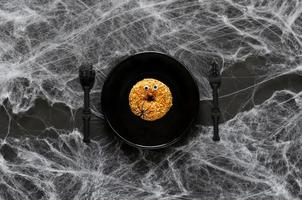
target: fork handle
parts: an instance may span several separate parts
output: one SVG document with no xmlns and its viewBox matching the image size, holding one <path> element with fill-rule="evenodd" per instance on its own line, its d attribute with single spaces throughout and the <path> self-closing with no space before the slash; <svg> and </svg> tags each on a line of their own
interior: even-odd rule
<svg viewBox="0 0 302 200">
<path fill-rule="evenodd" d="M 83 138 L 83 142 L 88 143 L 86 144 L 90 143 L 90 121 L 91 117 L 90 104 L 90 89 L 89 87 L 85 87 L 84 90 L 84 106 L 82 118 L 83 118 L 83 133 L 84 131 Z"/>
</svg>

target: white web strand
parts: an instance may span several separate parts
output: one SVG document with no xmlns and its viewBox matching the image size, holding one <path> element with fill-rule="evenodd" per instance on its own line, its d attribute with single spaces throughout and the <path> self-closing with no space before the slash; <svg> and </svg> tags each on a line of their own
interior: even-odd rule
<svg viewBox="0 0 302 200">
<path fill-rule="evenodd" d="M 222 67 L 221 72 L 232 71 L 235 63 L 245 61 L 253 56 L 265 58 L 265 64 L 246 66 L 256 79 L 253 85 L 224 94 L 223 98 L 244 92 L 248 88 L 256 91 L 256 87 L 285 74 L 294 73 L 301 76 L 301 67 L 302 3 L 297 0 L 270 1 L 262 0 L 198 0 L 152 0 L 56 1 L 21 1 L 5 0 L 0 2 L 0 104 L 10 105 L 14 114 L 20 114 L 31 108 L 38 97 L 46 98 L 51 104 L 61 102 L 73 109 L 79 108 L 82 103 L 82 90 L 77 80 L 79 64 L 84 61 L 92 62 L 97 71 L 97 80 L 92 96 L 94 113 L 101 116 L 96 109 L 102 84 L 109 70 L 119 58 L 141 51 L 152 50 L 168 53 L 186 64 L 199 82 L 202 99 L 210 99 L 211 88 L 205 77 L 209 70 L 211 59 L 217 59 Z M 20 139 L 9 137 L 0 140 L 0 199 L 137 199 L 170 199 L 301 199 L 302 176 L 301 171 L 302 163 L 301 154 L 302 106 L 301 91 L 295 92 L 283 89 L 275 92 L 269 99 L 247 111 L 240 112 L 230 120 L 221 125 L 221 142 L 217 144 L 211 141 L 211 127 L 198 126 L 197 135 L 193 136 L 185 145 L 171 148 L 164 152 L 155 153 L 136 150 L 126 155 L 121 144 L 117 141 L 104 138 L 99 141 L 93 141 L 90 149 L 82 143 L 81 134 L 76 130 L 70 132 L 47 127 L 59 134 L 55 137 L 39 138 L 29 137 Z"/>
<path fill-rule="evenodd" d="M 34 2 L 30 4 L 23 2 L 9 1 L 2 3 L 0 14 L 1 27 L 0 54 L 1 59 L 0 66 L 0 99 L 2 103 L 7 97 L 13 108 L 14 113 L 26 111 L 31 107 L 38 96 L 43 96 L 53 103 L 58 102 L 63 102 L 72 108 L 79 108 L 82 95 L 77 79 L 78 74 L 77 68 L 83 60 L 90 60 L 100 73 L 117 59 L 134 51 L 151 50 L 158 50 L 170 54 L 185 63 L 196 76 L 203 88 L 206 82 L 202 77 L 206 75 L 209 68 L 209 60 L 216 58 L 224 62 L 223 69 L 233 66 L 231 64 L 255 55 L 267 57 L 267 64 L 254 69 L 263 79 L 270 79 L 270 75 L 285 73 L 294 69 L 301 65 L 301 3 L 297 1 L 229 1 L 104 1 L 95 3 L 50 1 L 44 3 Z M 209 97 L 209 88 L 204 88 L 204 95 Z M 101 92 L 98 88 L 95 92 Z"/>
</svg>

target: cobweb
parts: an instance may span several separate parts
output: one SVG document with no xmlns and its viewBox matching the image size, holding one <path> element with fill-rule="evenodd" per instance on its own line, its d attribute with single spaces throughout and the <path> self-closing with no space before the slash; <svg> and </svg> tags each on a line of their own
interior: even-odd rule
<svg viewBox="0 0 302 200">
<path fill-rule="evenodd" d="M 200 87 L 205 87 L 205 76 L 209 69 L 209 61 L 215 59 L 221 62 L 222 72 L 236 62 L 244 60 L 250 56 L 264 56 L 268 59 L 266 65 L 253 70 L 264 79 L 301 69 L 301 17 L 302 7 L 299 1 L 167 1 L 103 1 L 99 2 L 91 1 L 24 1 L 20 1 L 1 1 L 0 25 L 1 43 L 0 54 L 1 58 L 0 71 L 0 99 L 2 103 L 7 98 L 13 108 L 14 113 L 26 111 L 31 107 L 38 96 L 46 97 L 51 103 L 63 102 L 72 108 L 80 108 L 81 90 L 77 80 L 78 72 L 78 67 L 83 61 L 91 62 L 99 72 L 96 85 L 101 86 L 105 76 L 118 58 L 138 52 L 151 50 L 164 52 L 173 56 L 183 62 L 193 71 L 200 83 Z M 209 96 L 209 88 L 204 88 L 204 96 Z M 95 92 L 100 92 L 100 87 L 96 87 Z"/>
<path fill-rule="evenodd" d="M 83 1 L 42 0 L 28 1 L 0 0 L 0 103 L 16 114 L 27 112 L 33 106 L 37 98 L 44 98 L 51 104 L 61 102 L 73 109 L 81 108 L 82 92 L 78 80 L 78 67 L 83 62 L 92 62 L 97 72 L 97 78 L 93 93 L 93 105 L 97 104 L 103 82 L 111 68 L 123 57 L 142 51 L 160 51 L 173 56 L 185 64 L 193 73 L 198 82 L 202 101 L 211 98 L 211 89 L 207 82 L 206 77 L 213 59 L 218 60 L 222 73 L 232 70 L 235 63 L 244 62 L 251 57 L 265 58 L 265 64 L 256 66 L 252 65 L 247 69 L 255 75 L 254 89 L 263 83 L 287 74 L 301 74 L 302 36 L 302 2 L 297 0 L 258 1 L 254 0 L 123 0 Z M 242 111 L 221 126 L 222 141 L 218 144 L 212 142 L 210 137 L 211 127 L 197 126 L 198 136 L 194 136 L 186 145 L 157 153 L 138 151 L 126 156 L 119 141 L 94 141 L 90 149 L 82 145 L 80 133 L 75 130 L 71 133 L 58 130 L 58 137 L 49 137 L 42 139 L 8 137 L 1 141 L 0 172 L 0 196 L 5 199 L 182 199 L 302 199 L 301 148 L 301 91 L 279 90 L 264 102 L 248 111 Z"/>
<path fill-rule="evenodd" d="M 77 131 L 67 134 L 58 133 L 58 137 L 20 139 L 9 137 L 2 146 L 0 161 L 1 165 L 0 194 L 5 199 L 149 199 L 278 199 L 301 199 L 302 162 L 301 155 L 302 146 L 301 133 L 302 124 L 301 117 L 302 109 L 301 105 L 302 94 L 296 94 L 289 91 L 280 91 L 262 104 L 249 111 L 238 114 L 235 118 L 221 125 L 221 143 L 214 143 L 208 133 L 210 131 L 208 127 L 196 127 L 200 134 L 191 138 L 186 145 L 171 148 L 166 151 L 145 151 L 128 148 L 116 140 L 103 139 L 92 143 L 90 147 L 83 144 L 81 134 Z"/>
</svg>

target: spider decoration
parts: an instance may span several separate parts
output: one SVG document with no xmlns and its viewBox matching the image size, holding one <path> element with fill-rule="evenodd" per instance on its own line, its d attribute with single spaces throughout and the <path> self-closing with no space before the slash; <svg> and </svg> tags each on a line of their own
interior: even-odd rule
<svg viewBox="0 0 302 200">
<path fill-rule="evenodd" d="M 146 115 L 151 113 L 153 111 L 148 110 L 150 109 L 150 107 L 146 108 L 144 107 L 145 103 L 144 101 L 140 107 L 135 109 L 135 112 L 137 112 L 140 114 L 138 116 L 143 119 L 144 119 Z"/>
</svg>

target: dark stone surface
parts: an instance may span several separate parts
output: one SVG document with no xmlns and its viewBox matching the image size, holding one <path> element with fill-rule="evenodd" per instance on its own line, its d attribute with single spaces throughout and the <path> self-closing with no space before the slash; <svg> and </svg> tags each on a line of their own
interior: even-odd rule
<svg viewBox="0 0 302 200">
<path fill-rule="evenodd" d="M 302 199 L 302 156 L 302 94 L 301 63 L 302 5 L 300 1 L 281 0 L 275 1 L 249 0 L 245 1 L 165 0 L 141 0 L 63 1 L 4 1 L 0 2 L 0 191 L 0 199 L 96 199 L 113 200 L 144 199 L 148 200 L 203 199 L 289 200 Z M 198 123 L 184 140 L 167 149 L 147 151 L 134 148 L 119 141 L 105 125 L 100 108 L 100 96 L 103 83 L 111 68 L 124 57 L 142 51 L 159 51 L 170 55 L 183 62 L 194 75 L 198 83 L 201 99 L 200 115 Z M 88 146 L 82 143 L 81 130 L 82 126 L 81 111 L 83 93 L 77 77 L 78 68 L 82 62 L 92 62 L 97 72 L 96 83 L 92 93 L 92 111 L 96 116 L 92 117 L 92 143 Z M 206 79 L 213 58 L 218 62 L 222 73 L 222 84 L 220 92 L 220 103 L 223 117 L 221 127 L 221 142 L 213 143 L 210 111 L 211 88 Z"/>
</svg>

